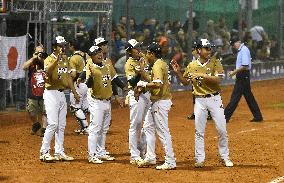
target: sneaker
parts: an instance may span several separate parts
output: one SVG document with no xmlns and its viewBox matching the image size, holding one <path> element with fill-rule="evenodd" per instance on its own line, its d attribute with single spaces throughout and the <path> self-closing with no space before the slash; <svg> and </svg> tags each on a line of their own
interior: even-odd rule
<svg viewBox="0 0 284 183">
<path fill-rule="evenodd" d="M 44 162 L 48 162 L 46 163 L 51 162 L 52 162 L 56 159 L 49 154 L 50 153 L 44 153 L 46 154 L 41 154 L 39 159 Z"/>
<path fill-rule="evenodd" d="M 156 160 L 150 160 L 146 158 L 145 159 L 137 163 L 138 167 L 147 167 L 153 165 L 154 165 L 156 164 Z"/>
<path fill-rule="evenodd" d="M 96 157 L 93 157 L 89 159 L 89 163 L 98 164 L 102 164 L 103 162 L 103 161 Z"/>
<path fill-rule="evenodd" d="M 32 127 L 31 134 L 34 135 L 35 135 L 37 131 L 41 128 L 41 124 L 38 122 L 37 122 L 33 124 Z"/>
<path fill-rule="evenodd" d="M 106 151 L 105 153 L 106 155 L 110 155 L 110 152 Z"/>
<path fill-rule="evenodd" d="M 174 165 L 172 165 L 168 163 L 165 163 L 159 166 L 156 166 L 156 169 L 159 170 L 171 170 L 176 169 L 176 166 Z"/>
<path fill-rule="evenodd" d="M 107 161 L 114 161 L 115 159 L 115 158 L 109 155 L 105 154 L 105 155 L 98 157 L 99 159 Z"/>
<path fill-rule="evenodd" d="M 132 159 L 130 160 L 130 164 L 134 165 L 138 165 L 140 161 L 141 163 L 143 160 L 143 159 L 139 157 L 140 158 L 134 159 Z"/>
<path fill-rule="evenodd" d="M 204 162 L 195 162 L 194 166 L 196 167 L 194 168 L 200 168 L 204 167 Z"/>
<path fill-rule="evenodd" d="M 64 154 L 54 154 L 54 159 L 57 161 L 72 161 L 75 159 L 73 157 L 67 156 L 67 155 L 63 153 Z"/>
<path fill-rule="evenodd" d="M 227 167 L 233 167 L 233 162 L 229 159 L 225 159 L 227 160 L 222 160 L 223 164 Z"/>
</svg>

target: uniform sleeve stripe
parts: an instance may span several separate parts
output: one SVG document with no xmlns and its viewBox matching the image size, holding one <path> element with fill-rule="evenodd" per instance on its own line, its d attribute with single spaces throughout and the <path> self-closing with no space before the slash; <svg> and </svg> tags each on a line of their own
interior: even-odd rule
<svg viewBox="0 0 284 183">
<path fill-rule="evenodd" d="M 163 84 L 163 82 L 161 80 L 158 79 L 156 80 L 151 81 L 154 83 L 159 83 Z"/>
</svg>

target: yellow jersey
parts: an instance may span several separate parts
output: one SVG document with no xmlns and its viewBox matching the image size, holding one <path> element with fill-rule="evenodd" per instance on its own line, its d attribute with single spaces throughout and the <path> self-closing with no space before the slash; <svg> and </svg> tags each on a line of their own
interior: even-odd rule
<svg viewBox="0 0 284 183">
<path fill-rule="evenodd" d="M 85 66 L 85 59 L 84 57 L 88 58 L 84 55 L 84 53 L 80 51 L 76 51 L 70 58 L 69 65 L 70 63 L 70 70 L 71 72 L 74 71 L 78 74 L 80 74 L 83 70 Z"/>
<path fill-rule="evenodd" d="M 194 60 L 188 64 L 188 65 L 183 75 L 186 79 L 187 78 L 191 75 L 189 74 L 199 73 L 206 74 L 210 76 L 215 76 L 222 75 L 224 74 L 224 70 L 222 65 L 220 61 L 219 60 L 215 58 L 210 58 L 206 63 L 202 64 L 200 63 L 199 59 Z M 203 95 L 212 94 L 218 92 L 220 92 L 220 85 L 215 83 L 209 82 L 207 82 L 201 78 L 197 78 L 192 80 L 193 92 L 192 90 L 193 95 L 199 96 Z"/>
<path fill-rule="evenodd" d="M 140 64 L 142 64 L 144 68 L 144 70 L 147 76 L 149 75 L 150 77 L 149 68 L 149 63 L 148 65 L 147 60 L 143 59 L 144 60 L 138 60 L 131 57 L 130 56 L 125 65 L 125 72 L 127 80 L 131 80 L 129 79 L 136 77 L 138 74 L 136 70 L 138 68 L 140 68 Z M 132 89 L 132 87 L 128 81 L 128 88 Z M 141 62 L 143 63 L 140 63 Z"/>
<path fill-rule="evenodd" d="M 170 91 L 170 87 L 169 74 L 169 68 L 166 62 L 161 59 L 158 59 L 154 64 L 152 68 L 151 74 L 151 78 L 152 82 L 159 82 L 163 85 L 162 86 L 160 89 L 155 89 L 151 90 L 151 101 L 156 102 L 154 101 L 171 99 L 172 97 Z"/>
<path fill-rule="evenodd" d="M 91 58 L 90 57 L 87 61 L 86 68 L 86 78 L 93 77 L 93 82 L 92 87 L 89 91 L 93 98 L 104 100 L 102 99 L 110 99 L 112 95 L 112 86 L 111 82 L 112 80 L 116 75 L 116 74 L 113 68 L 112 70 L 112 66 L 104 61 L 103 60 L 102 65 L 98 65 L 94 63 L 93 62 Z"/>
<path fill-rule="evenodd" d="M 45 71 L 48 71 L 49 67 L 56 61 L 57 63 L 53 71 L 51 77 L 46 76 L 45 87 L 46 89 L 51 90 L 62 90 L 68 88 L 68 84 L 69 66 L 68 59 L 66 55 L 63 55 L 60 61 L 57 61 L 57 57 L 53 54 L 49 55 L 44 61 L 44 65 Z"/>
</svg>

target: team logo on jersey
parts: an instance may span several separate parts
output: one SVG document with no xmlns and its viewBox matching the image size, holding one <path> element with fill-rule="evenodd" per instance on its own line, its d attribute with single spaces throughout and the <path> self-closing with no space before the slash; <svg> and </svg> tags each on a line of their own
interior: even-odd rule
<svg viewBox="0 0 284 183">
<path fill-rule="evenodd" d="M 58 68 L 58 74 L 67 73 L 68 72 L 68 68 L 66 67 L 61 67 L 63 68 Z"/>
<path fill-rule="evenodd" d="M 111 77 L 108 73 L 107 75 L 103 75 L 102 78 L 103 87 L 107 87 L 108 85 L 108 81 L 111 80 Z"/>
</svg>

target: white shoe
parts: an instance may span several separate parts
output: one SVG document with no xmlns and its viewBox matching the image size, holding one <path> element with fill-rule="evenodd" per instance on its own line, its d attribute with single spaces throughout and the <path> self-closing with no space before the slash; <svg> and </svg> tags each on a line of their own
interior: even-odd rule
<svg viewBox="0 0 284 183">
<path fill-rule="evenodd" d="M 101 164 L 104 162 L 96 157 L 93 157 L 89 159 L 89 163 L 97 164 Z"/>
<path fill-rule="evenodd" d="M 233 162 L 229 159 L 224 159 L 226 160 L 222 160 L 223 164 L 227 167 L 233 167 Z"/>
<path fill-rule="evenodd" d="M 145 159 L 139 162 L 138 161 L 138 165 L 137 163 L 138 167 L 147 167 L 153 165 L 157 164 L 156 163 L 156 160 L 150 160 L 146 158 Z"/>
<path fill-rule="evenodd" d="M 64 154 L 54 154 L 54 160 L 59 161 L 72 161 L 75 159 L 73 157 L 67 156 L 67 155 L 63 153 Z"/>
<path fill-rule="evenodd" d="M 106 155 L 110 155 L 110 152 L 106 151 L 105 153 Z"/>
<path fill-rule="evenodd" d="M 176 166 L 175 165 L 167 164 L 169 163 L 165 163 L 161 165 L 156 167 L 157 170 L 171 170 L 176 169 Z"/>
<path fill-rule="evenodd" d="M 194 168 L 200 168 L 204 167 L 204 161 L 202 162 L 195 162 L 194 166 L 196 167 Z"/>
<path fill-rule="evenodd" d="M 98 157 L 99 159 L 107 161 L 114 161 L 115 159 L 115 158 L 109 155 L 105 154 L 105 155 Z"/>
<path fill-rule="evenodd" d="M 130 164 L 134 165 L 138 165 L 139 163 L 143 161 L 143 159 L 139 157 L 140 158 L 135 159 L 131 159 L 130 162 Z"/>
<path fill-rule="evenodd" d="M 44 162 L 52 162 L 56 159 L 49 154 L 50 153 L 44 153 L 46 154 L 41 154 L 40 156 L 40 160 Z"/>
</svg>

